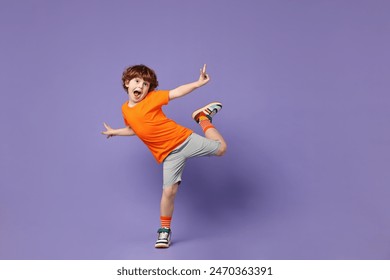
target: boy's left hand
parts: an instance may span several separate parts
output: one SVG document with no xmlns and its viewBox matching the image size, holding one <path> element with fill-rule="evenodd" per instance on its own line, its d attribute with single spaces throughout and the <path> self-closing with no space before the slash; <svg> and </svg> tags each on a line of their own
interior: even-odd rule
<svg viewBox="0 0 390 280">
<path fill-rule="evenodd" d="M 206 72 L 206 64 L 204 64 L 203 69 L 200 69 L 200 76 L 198 81 L 200 84 L 202 86 L 209 82 L 210 78 L 208 74 Z"/>
</svg>

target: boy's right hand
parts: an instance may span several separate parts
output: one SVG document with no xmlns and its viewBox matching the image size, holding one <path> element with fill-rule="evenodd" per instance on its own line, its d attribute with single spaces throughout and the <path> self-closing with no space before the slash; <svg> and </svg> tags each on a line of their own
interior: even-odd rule
<svg viewBox="0 0 390 280">
<path fill-rule="evenodd" d="M 107 138 L 109 138 L 113 136 L 114 136 L 114 129 L 111 128 L 108 124 L 104 123 L 103 124 L 106 129 L 106 131 L 100 132 L 103 134 L 107 136 Z"/>
</svg>

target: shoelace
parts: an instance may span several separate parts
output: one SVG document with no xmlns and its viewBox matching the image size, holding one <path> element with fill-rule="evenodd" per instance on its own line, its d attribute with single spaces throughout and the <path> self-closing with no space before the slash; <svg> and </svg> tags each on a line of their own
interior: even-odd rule
<svg viewBox="0 0 390 280">
<path fill-rule="evenodd" d="M 158 239 L 168 239 L 168 232 L 160 232 L 159 235 Z"/>
</svg>

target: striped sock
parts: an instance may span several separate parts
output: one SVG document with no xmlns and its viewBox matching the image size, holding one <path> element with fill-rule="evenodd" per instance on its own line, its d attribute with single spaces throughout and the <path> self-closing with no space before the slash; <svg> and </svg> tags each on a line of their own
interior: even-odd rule
<svg viewBox="0 0 390 280">
<path fill-rule="evenodd" d="M 162 216 L 160 216 L 161 226 L 163 228 L 170 228 L 171 222 L 172 217 Z"/>
<path fill-rule="evenodd" d="M 204 133 L 209 129 L 211 128 L 215 128 L 214 127 L 211 122 L 207 119 L 205 120 L 201 120 L 199 123 L 199 124 L 201 127 Z"/>
<path fill-rule="evenodd" d="M 201 127 L 204 133 L 210 128 L 214 128 L 214 127 L 211 122 L 209 118 L 202 114 L 202 115 L 199 116 L 199 124 Z"/>
</svg>

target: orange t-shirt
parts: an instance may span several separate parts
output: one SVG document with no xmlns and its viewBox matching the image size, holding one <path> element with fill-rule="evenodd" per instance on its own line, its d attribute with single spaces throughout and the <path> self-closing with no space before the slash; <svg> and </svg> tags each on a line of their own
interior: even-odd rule
<svg viewBox="0 0 390 280">
<path fill-rule="evenodd" d="M 178 124 L 172 120 L 166 117 L 162 110 L 162 106 L 168 104 L 169 100 L 169 91 L 164 91 L 160 90 L 148 93 L 144 100 L 138 103 L 133 107 L 128 107 L 128 101 L 122 105 L 122 112 L 125 124 L 133 129 L 136 134 L 146 145 L 152 153 L 156 160 L 160 163 L 178 146 L 182 143 L 192 134 L 192 130 L 189 129 Z"/>
</svg>

